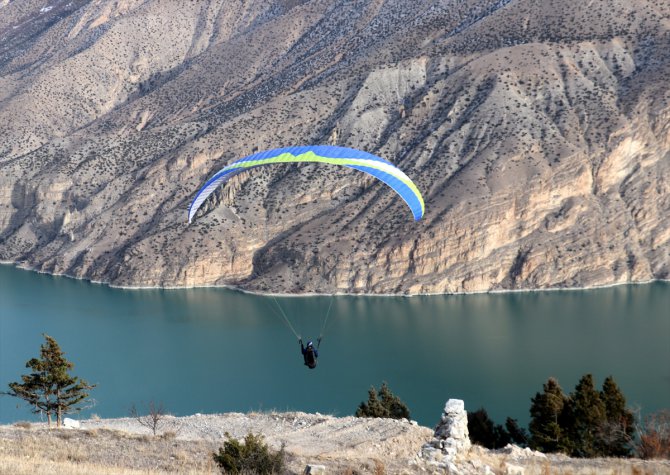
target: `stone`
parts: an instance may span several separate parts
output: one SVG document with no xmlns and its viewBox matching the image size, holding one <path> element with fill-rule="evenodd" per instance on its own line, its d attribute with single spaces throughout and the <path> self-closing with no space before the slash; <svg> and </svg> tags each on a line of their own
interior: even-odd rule
<svg viewBox="0 0 670 475">
<path fill-rule="evenodd" d="M 510 464 L 506 464 L 505 467 L 505 472 L 503 472 L 507 475 L 524 475 L 525 471 L 523 467 L 515 465 Z"/>
<path fill-rule="evenodd" d="M 464 404 L 464 400 L 454 399 L 449 399 L 445 404 L 444 411 L 442 411 L 446 414 L 457 414 L 461 413 L 465 411 Z"/>
<path fill-rule="evenodd" d="M 462 400 L 454 399 L 450 399 L 446 403 L 442 414 L 434 432 L 434 438 L 422 446 L 421 456 L 431 464 L 446 468 L 449 474 L 459 474 L 461 471 L 456 463 L 459 456 L 465 454 L 469 451 L 471 446 L 467 424 L 467 414 Z"/>
<path fill-rule="evenodd" d="M 326 467 L 323 465 L 316 465 L 308 464 L 308 466 L 307 464 L 303 473 L 305 475 L 325 475 L 326 473 Z"/>
<path fill-rule="evenodd" d="M 63 427 L 68 428 L 74 428 L 79 429 L 81 426 L 80 422 L 76 420 L 69 418 L 64 418 L 63 421 Z"/>
<path fill-rule="evenodd" d="M 444 457 L 442 450 L 436 448 L 429 444 L 425 444 L 422 448 L 420 454 L 422 459 L 429 461 L 441 462 Z"/>
<path fill-rule="evenodd" d="M 445 452 L 453 453 L 463 451 L 467 451 L 471 446 L 467 423 L 467 414 L 462 400 L 454 399 L 449 399 L 445 405 L 440 421 L 435 429 L 434 436 L 437 439 L 444 439 L 444 448 Z"/>
<path fill-rule="evenodd" d="M 518 460 L 532 458 L 546 458 L 546 454 L 538 451 L 534 451 L 528 447 L 524 448 L 519 447 L 513 444 L 508 444 L 503 448 L 496 450 L 496 452 L 508 455 L 510 459 L 514 460 Z"/>
</svg>

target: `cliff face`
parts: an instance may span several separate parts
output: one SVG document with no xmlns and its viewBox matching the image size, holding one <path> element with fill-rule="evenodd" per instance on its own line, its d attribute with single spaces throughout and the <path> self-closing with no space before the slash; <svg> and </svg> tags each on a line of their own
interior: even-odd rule
<svg viewBox="0 0 670 475">
<path fill-rule="evenodd" d="M 192 2 L 55 0 L 45 7 L 43 1 L 0 2 L 0 259 L 40 270 L 129 286 L 235 285 L 250 290 L 281 292 L 430 293 L 586 286 L 669 278 L 670 259 L 670 4 L 646 0 L 576 1 L 470 0 L 466 2 L 381 0 L 341 1 L 198 1 Z M 221 190 L 191 226 L 186 221 L 188 204 L 203 181 L 234 159 L 268 147 L 328 143 L 364 149 L 394 162 L 416 182 L 426 201 L 426 217 L 415 223 L 404 203 L 384 186 L 358 172 L 318 165 L 282 165 L 245 172 Z"/>
</svg>

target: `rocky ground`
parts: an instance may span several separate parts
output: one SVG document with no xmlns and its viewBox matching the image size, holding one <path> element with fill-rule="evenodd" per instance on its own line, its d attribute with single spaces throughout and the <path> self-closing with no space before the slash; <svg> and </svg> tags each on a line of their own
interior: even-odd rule
<svg viewBox="0 0 670 475">
<path fill-rule="evenodd" d="M 414 0 L 277 0 L 165 2 L 161 0 L 0 0 L 0 259 L 33 269 L 125 286 L 176 286 L 229 285 L 260 292 L 295 293 L 441 293 L 597 286 L 670 277 L 670 30 L 667 0 L 536 0 Z M 187 206 L 202 183 L 230 161 L 259 150 L 291 145 L 328 143 L 357 148 L 382 156 L 402 168 L 423 193 L 426 216 L 415 224 L 404 203 L 384 186 L 355 171 L 315 165 L 266 167 L 241 175 L 213 198 L 191 225 L 187 225 Z"/>
<path fill-rule="evenodd" d="M 511 446 L 499 451 L 491 451 L 475 446 L 462 449 L 455 455 L 436 456 L 426 449 L 435 441 L 434 430 L 403 420 L 338 417 L 294 412 L 290 413 L 265 413 L 205 415 L 163 419 L 157 437 L 135 419 L 95 419 L 80 421 L 80 428 L 51 430 L 39 424 L 28 425 L 0 426 L 0 473 L 26 474 L 47 473 L 79 474 L 126 473 L 217 473 L 210 455 L 221 446 L 227 433 L 239 440 L 249 433 L 262 434 L 273 449 L 285 446 L 290 473 L 302 473 L 308 465 L 314 473 L 343 474 L 383 474 L 443 473 L 480 474 L 496 473 L 523 474 L 585 474 L 650 475 L 670 473 L 670 461 L 645 461 L 634 459 L 603 459 L 581 460 L 558 455 L 546 455 Z"/>
</svg>

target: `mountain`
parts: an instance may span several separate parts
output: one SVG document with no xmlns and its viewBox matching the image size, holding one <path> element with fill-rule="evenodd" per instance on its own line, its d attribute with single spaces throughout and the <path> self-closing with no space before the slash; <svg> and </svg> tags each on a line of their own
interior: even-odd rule
<svg viewBox="0 0 670 475">
<path fill-rule="evenodd" d="M 651 0 L 441 0 L 184 0 L 4 0 L 0 2 L 0 259 L 41 271 L 127 286 L 180 286 L 227 285 L 260 292 L 437 293 L 595 286 L 669 278 L 670 260 L 670 3 Z M 281 165 L 244 172 L 217 193 L 191 225 L 187 224 L 188 203 L 205 180 L 232 160 L 260 150 L 297 144 L 334 144 L 362 149 L 385 158 L 402 168 L 424 193 L 426 217 L 415 223 L 405 204 L 382 184 L 358 172 L 325 165 Z"/>
</svg>

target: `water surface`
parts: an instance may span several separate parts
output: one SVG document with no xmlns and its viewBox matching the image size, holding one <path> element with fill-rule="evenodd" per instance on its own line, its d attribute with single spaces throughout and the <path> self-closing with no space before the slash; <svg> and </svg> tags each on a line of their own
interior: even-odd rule
<svg viewBox="0 0 670 475">
<path fill-rule="evenodd" d="M 74 374 L 98 385 L 92 394 L 97 404 L 81 416 L 123 417 L 134 403 L 140 408 L 150 401 L 160 402 L 175 415 L 237 411 L 295 410 L 349 416 L 367 396 L 368 387 L 387 381 L 392 391 L 406 402 L 415 420 L 433 427 L 447 398 L 464 398 L 468 410 L 484 407 L 499 424 L 509 415 L 527 425 L 530 400 L 550 375 L 558 378 L 566 393 L 572 391 L 581 375 L 592 372 L 598 385 L 612 374 L 632 406 L 646 413 L 670 406 L 670 283 L 661 282 L 593 290 L 417 297 L 334 297 L 270 298 L 221 289 L 153 290 L 123 290 L 76 280 L 33 273 L 4 265 L 0 267 L 0 392 L 26 372 L 25 361 L 38 355 L 43 333 L 54 336 L 75 366 Z M 304 338 L 316 338 L 332 303 L 317 370 L 304 368 L 297 341 L 278 311 L 278 303 Z M 36 420 L 18 399 L 0 396 L 0 424 L 25 419 Z"/>
</svg>

